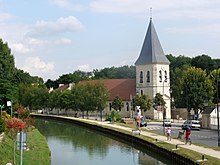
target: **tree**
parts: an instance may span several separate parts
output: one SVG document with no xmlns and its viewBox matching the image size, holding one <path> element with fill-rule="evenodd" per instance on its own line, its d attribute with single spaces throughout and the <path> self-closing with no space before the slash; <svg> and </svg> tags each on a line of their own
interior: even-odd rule
<svg viewBox="0 0 220 165">
<path fill-rule="evenodd" d="M 213 94 L 213 87 L 211 79 L 207 76 L 206 72 L 204 71 L 200 68 L 191 67 L 184 71 L 184 74 L 182 78 L 181 84 L 182 98 L 184 103 L 185 101 L 186 105 L 185 106 L 187 107 L 188 111 L 192 109 L 194 110 L 196 115 L 198 115 L 200 109 L 201 111 L 204 107 L 204 100 L 212 100 Z"/>
<path fill-rule="evenodd" d="M 113 101 L 112 104 L 112 108 L 116 110 L 117 112 L 117 110 L 121 110 L 121 109 L 123 106 L 123 100 L 118 96 L 116 96 Z"/>
<path fill-rule="evenodd" d="M 142 96 L 136 95 L 133 100 L 134 108 L 136 106 L 140 106 L 141 112 L 143 109 L 144 112 L 150 109 L 152 105 L 152 100 L 147 97 L 149 96 L 145 95 L 140 95 Z"/>
<path fill-rule="evenodd" d="M 163 107 L 164 108 L 166 103 L 163 98 L 163 97 L 160 93 L 156 93 L 156 94 L 153 100 L 153 105 L 154 109 L 158 109 L 159 107 Z"/>
<path fill-rule="evenodd" d="M 48 102 L 47 107 L 50 108 L 51 112 L 54 108 L 57 109 L 57 114 L 59 114 L 59 109 L 61 106 L 60 107 L 60 103 L 58 99 L 59 97 L 60 99 L 61 91 L 57 90 L 55 90 L 50 93 L 49 94 Z"/>
<path fill-rule="evenodd" d="M 117 67 L 105 68 L 100 70 L 94 69 L 96 70 L 93 70 L 94 75 L 93 79 L 104 79 L 109 78 L 107 79 L 120 78 L 134 78 L 136 77 L 135 66 L 128 66 L 126 65 L 121 67 L 115 68 Z"/>
<path fill-rule="evenodd" d="M 206 70 L 208 73 L 216 68 L 213 67 L 215 67 L 214 62 L 210 56 L 206 55 L 202 54 L 204 55 L 194 57 L 193 59 L 192 57 L 191 65 L 197 68 L 201 68 L 202 70 Z"/>
<path fill-rule="evenodd" d="M 3 43 L 3 41 L 4 40 L 0 39 L 0 79 L 3 79 L 11 81 L 13 77 L 15 69 L 14 57 L 13 56 L 11 53 L 11 51 L 8 46 L 7 43 Z"/>
<path fill-rule="evenodd" d="M 21 84 L 19 87 L 18 96 L 19 94 L 19 103 L 23 105 L 25 107 L 29 107 L 31 111 L 32 110 L 35 109 L 39 109 L 46 108 L 48 103 L 49 95 L 47 88 L 43 85 L 37 85 L 39 84 L 32 85 L 28 84 Z"/>
<path fill-rule="evenodd" d="M 9 81 L 5 79 L 0 79 L 0 98 L 2 102 L 2 104 L 6 105 L 7 101 L 10 101 L 8 100 L 15 102 L 16 102 L 18 98 L 17 93 L 17 87 L 16 87 Z"/>
<path fill-rule="evenodd" d="M 84 111 L 86 111 L 88 117 L 88 111 L 93 111 L 97 110 L 101 112 L 106 107 L 106 103 L 108 98 L 108 93 L 106 88 L 103 83 L 102 85 L 101 83 L 93 84 L 92 82 L 88 82 L 85 84 L 77 84 L 72 90 L 73 95 L 73 100 L 75 100 L 75 108 L 83 112 L 83 118 L 84 116 Z M 102 116 L 101 117 L 102 119 Z"/>
<path fill-rule="evenodd" d="M 60 85 L 58 84 L 57 83 L 57 82 L 50 79 L 48 79 L 45 83 L 46 87 L 49 89 L 50 88 L 54 88 L 54 89 L 58 87 Z"/>
<path fill-rule="evenodd" d="M 166 105 L 165 107 L 166 102 L 164 101 L 163 97 L 160 93 L 156 93 L 155 97 L 153 99 L 153 105 L 154 109 L 159 110 L 157 111 L 161 110 L 163 113 L 163 120 L 166 116 L 165 111 L 166 113 L 165 109 L 166 111 Z"/>
<path fill-rule="evenodd" d="M 174 69 L 174 72 L 172 77 L 171 80 L 170 88 L 172 89 L 172 98 L 174 98 L 174 105 L 172 105 L 178 108 L 181 107 L 181 108 L 185 106 L 186 104 L 182 98 L 182 93 L 181 95 L 182 88 L 181 84 L 182 84 L 184 72 L 186 70 L 191 67 L 187 65 L 183 65 L 182 67 L 178 68 L 178 67 Z"/>
<path fill-rule="evenodd" d="M 83 112 L 82 113 L 82 117 L 84 118 L 84 112 L 86 108 L 85 101 L 84 103 L 85 99 L 84 101 L 85 95 L 85 89 L 83 84 L 76 84 L 72 89 L 71 91 L 72 93 L 73 100 L 75 100 L 75 110 Z"/>
<path fill-rule="evenodd" d="M 96 85 L 95 83 L 94 90 L 96 107 L 97 111 L 100 111 L 100 116 L 102 121 L 102 112 L 107 105 L 107 101 L 109 97 L 109 94 L 105 85 L 101 83 L 97 83 Z"/>
<path fill-rule="evenodd" d="M 82 94 L 84 98 L 84 100 L 85 108 L 84 108 L 87 114 L 87 119 L 88 117 L 88 113 L 89 111 L 94 112 L 96 110 L 97 106 L 97 104 L 99 100 L 96 99 L 99 97 L 96 97 L 95 86 L 95 84 L 89 83 L 90 82 L 86 83 L 83 87 L 84 93 Z"/>
<path fill-rule="evenodd" d="M 216 99 L 219 98 L 220 98 L 220 67 L 219 69 L 213 70 L 210 74 L 210 78 L 212 81 L 214 89 L 214 94 L 213 101 L 214 103 L 218 103 L 220 101 Z M 217 94 L 217 90 L 218 92 L 218 97 Z M 217 84 L 218 82 L 218 86 Z"/>
<path fill-rule="evenodd" d="M 72 105 L 71 97 L 72 99 L 71 95 L 71 91 L 70 90 L 66 90 L 62 92 L 61 92 L 59 96 L 58 97 L 59 102 L 60 104 L 60 108 L 65 109 L 67 115 L 68 117 L 68 115 L 67 111 L 71 109 Z"/>
<path fill-rule="evenodd" d="M 191 66 L 191 59 L 190 57 L 186 57 L 182 55 L 180 55 L 176 57 L 171 54 L 167 55 L 166 56 L 170 62 L 170 70 L 174 70 L 176 68 L 180 68 L 185 65 Z"/>
</svg>

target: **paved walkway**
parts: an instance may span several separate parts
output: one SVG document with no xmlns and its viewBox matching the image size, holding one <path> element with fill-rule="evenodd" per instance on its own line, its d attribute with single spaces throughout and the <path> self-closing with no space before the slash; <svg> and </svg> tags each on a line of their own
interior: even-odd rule
<svg viewBox="0 0 220 165">
<path fill-rule="evenodd" d="M 198 146 L 193 144 L 189 145 L 190 144 L 185 145 L 185 143 L 180 141 L 181 140 L 175 139 L 170 140 L 172 141 L 167 141 L 167 137 L 165 136 L 159 135 L 155 133 L 147 132 L 149 131 L 142 130 L 141 133 L 141 135 L 147 136 L 155 139 L 156 142 L 156 140 L 166 142 L 174 145 L 178 145 L 179 148 L 184 148 L 192 150 L 202 154 L 207 155 L 220 159 L 220 151 L 217 151 L 210 148 L 206 148 L 201 146 Z M 124 130 L 131 132 L 132 132 L 132 128 L 122 126 L 115 124 L 109 124 L 109 122 L 102 122 L 98 121 L 88 120 L 88 121 L 96 123 L 101 125 L 105 125 L 109 127 L 112 127 Z M 84 120 L 86 120 L 85 118 Z"/>
</svg>

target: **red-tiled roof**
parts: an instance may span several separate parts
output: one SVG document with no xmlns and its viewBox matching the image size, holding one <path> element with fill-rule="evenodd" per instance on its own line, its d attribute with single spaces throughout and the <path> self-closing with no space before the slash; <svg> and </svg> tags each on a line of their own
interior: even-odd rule
<svg viewBox="0 0 220 165">
<path fill-rule="evenodd" d="M 103 83 L 106 87 L 108 91 L 110 96 L 109 95 L 109 100 L 111 100 L 111 101 L 117 96 L 118 96 L 124 100 L 130 100 L 132 95 L 133 98 L 136 94 L 136 80 L 134 79 L 102 79 L 100 80 L 96 80 L 84 81 L 80 81 L 80 84 L 93 83 Z"/>
</svg>

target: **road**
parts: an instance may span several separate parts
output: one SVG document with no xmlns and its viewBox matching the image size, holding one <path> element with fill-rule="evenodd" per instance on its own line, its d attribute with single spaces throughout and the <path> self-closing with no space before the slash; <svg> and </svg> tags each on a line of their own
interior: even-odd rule
<svg viewBox="0 0 220 165">
<path fill-rule="evenodd" d="M 192 142 L 198 143 L 205 144 L 209 146 L 218 146 L 217 139 L 218 139 L 218 135 L 216 130 L 202 129 L 199 130 L 201 131 L 193 130 L 192 131 L 191 138 Z M 148 126 L 143 129 L 145 129 L 150 130 L 154 132 L 163 134 L 164 130 L 162 124 L 163 123 L 157 122 L 148 122 Z M 177 123 L 179 124 L 172 124 L 172 137 L 177 137 L 180 130 L 181 131 L 182 131 L 181 127 L 181 123 Z"/>
</svg>

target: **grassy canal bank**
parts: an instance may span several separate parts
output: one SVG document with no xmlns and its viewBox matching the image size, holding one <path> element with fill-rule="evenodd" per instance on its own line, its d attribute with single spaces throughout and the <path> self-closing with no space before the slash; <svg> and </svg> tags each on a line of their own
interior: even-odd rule
<svg viewBox="0 0 220 165">
<path fill-rule="evenodd" d="M 28 149 L 24 151 L 23 156 L 23 164 L 30 165 L 50 165 L 51 163 L 51 154 L 48 146 L 46 142 L 45 137 L 36 129 L 31 130 L 33 131 L 28 132 L 27 137 L 27 145 Z M 4 165 L 9 162 L 13 163 L 13 141 L 7 136 L 6 135 L 0 144 L 0 165 Z M 16 164 L 19 164 L 20 160 L 20 151 L 16 149 Z"/>
</svg>

